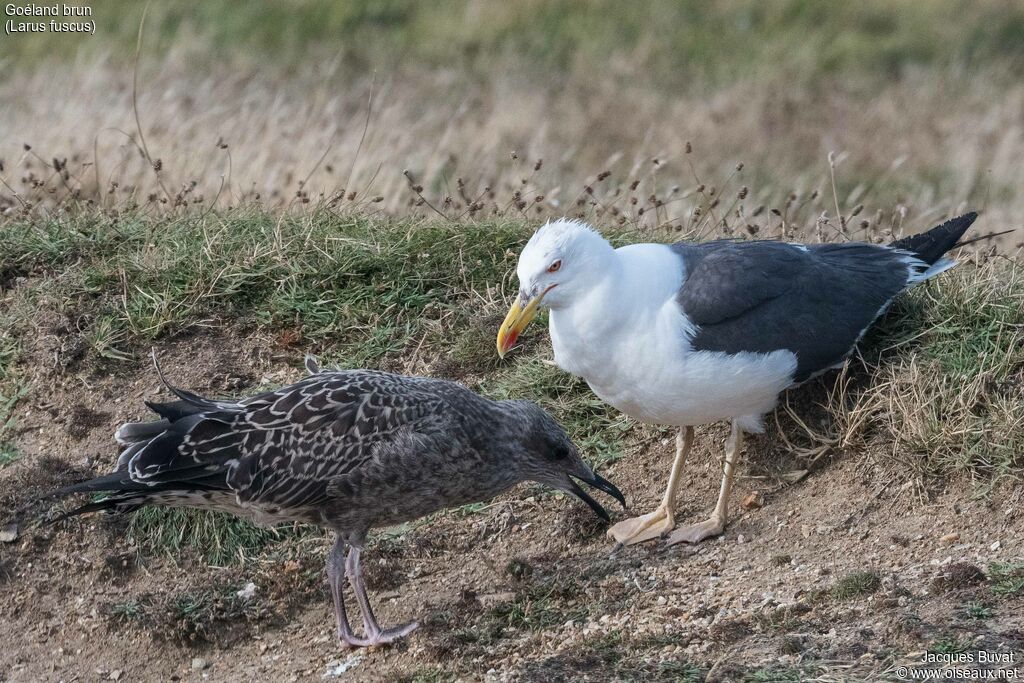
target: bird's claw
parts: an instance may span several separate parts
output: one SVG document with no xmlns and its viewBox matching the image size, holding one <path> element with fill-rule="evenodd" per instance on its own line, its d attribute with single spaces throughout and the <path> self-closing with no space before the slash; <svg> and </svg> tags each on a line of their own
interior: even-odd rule
<svg viewBox="0 0 1024 683">
<path fill-rule="evenodd" d="M 419 627 L 419 623 L 414 621 L 394 627 L 377 631 L 376 633 L 369 633 L 364 637 L 360 637 L 350 633 L 341 635 L 342 647 L 347 648 L 357 648 L 370 647 L 389 644 L 394 642 L 404 637 Z"/>
</svg>

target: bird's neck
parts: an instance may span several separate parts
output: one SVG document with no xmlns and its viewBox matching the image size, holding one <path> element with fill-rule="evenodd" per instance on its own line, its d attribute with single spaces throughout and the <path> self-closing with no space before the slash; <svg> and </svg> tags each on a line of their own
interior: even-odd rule
<svg viewBox="0 0 1024 683">
<path fill-rule="evenodd" d="M 603 354 L 610 334 L 623 326 L 630 313 L 631 302 L 621 299 L 623 272 L 623 266 L 616 252 L 609 245 L 609 250 L 590 272 L 586 287 L 582 287 L 566 305 L 551 310 L 549 326 L 556 363 L 564 370 L 588 379 L 602 373 Z"/>
</svg>

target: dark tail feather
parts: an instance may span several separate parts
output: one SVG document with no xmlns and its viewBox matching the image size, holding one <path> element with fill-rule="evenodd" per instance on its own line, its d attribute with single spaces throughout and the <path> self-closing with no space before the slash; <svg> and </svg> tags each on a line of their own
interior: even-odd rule
<svg viewBox="0 0 1024 683">
<path fill-rule="evenodd" d="M 46 525 L 51 525 L 72 517 L 95 512 L 104 511 L 122 513 L 131 511 L 143 506 L 147 502 L 145 494 L 128 494 L 124 495 L 108 497 L 100 500 L 91 502 L 77 507 L 51 518 L 46 518 L 42 523 Z"/>
<path fill-rule="evenodd" d="M 138 483 L 129 479 L 126 472 L 120 471 L 60 488 L 43 496 L 42 499 L 57 499 L 80 493 L 110 493 L 107 497 L 87 503 L 45 521 L 49 524 L 74 516 L 103 510 L 120 513 L 128 512 L 153 502 L 159 503 L 159 499 L 165 494 L 190 494 L 226 489 L 224 472 L 213 472 L 185 481 L 170 481 L 153 484 Z"/>
<path fill-rule="evenodd" d="M 145 492 L 152 491 L 155 487 L 131 481 L 126 472 L 121 471 L 98 477 L 61 488 L 46 494 L 44 498 L 62 498 L 76 493 L 109 492 L 123 493 L 134 492 Z"/>
<path fill-rule="evenodd" d="M 977 217 L 977 212 L 970 212 L 961 216 L 951 219 L 940 225 L 920 234 L 902 238 L 891 243 L 890 246 L 912 252 L 928 264 L 934 264 L 947 252 L 956 246 L 958 242 Z"/>
<path fill-rule="evenodd" d="M 183 402 L 201 410 L 215 411 L 234 410 L 239 410 L 239 406 L 235 403 L 214 401 L 200 396 L 192 392 L 177 387 L 171 384 L 164 375 L 160 367 L 156 356 L 155 349 L 151 349 L 151 355 L 155 370 L 161 382 L 166 388 L 177 396 Z M 162 414 L 154 408 L 154 406 L 150 405 L 158 414 Z"/>
</svg>

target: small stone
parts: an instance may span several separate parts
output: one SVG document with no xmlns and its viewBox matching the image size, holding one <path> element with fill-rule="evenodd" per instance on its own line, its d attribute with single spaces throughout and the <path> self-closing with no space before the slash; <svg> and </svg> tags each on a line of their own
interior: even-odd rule
<svg viewBox="0 0 1024 683">
<path fill-rule="evenodd" d="M 0 532 L 0 542 L 7 543 L 12 543 L 18 538 L 19 528 L 17 523 L 11 523 L 4 527 Z"/>
<path fill-rule="evenodd" d="M 945 545 L 949 545 L 957 541 L 960 537 L 959 533 L 951 532 L 940 537 L 939 541 Z"/>
<path fill-rule="evenodd" d="M 1001 546 L 1001 542 L 997 540 L 990 545 L 990 550 L 994 552 L 995 551 L 999 550 Z"/>
<path fill-rule="evenodd" d="M 191 669 L 195 671 L 200 671 L 205 669 L 209 666 L 205 659 L 197 657 L 191 660 Z"/>
<path fill-rule="evenodd" d="M 760 493 L 755 491 L 750 493 L 741 500 L 741 505 L 744 509 L 749 510 L 760 508 L 763 506 L 763 499 Z"/>
<path fill-rule="evenodd" d="M 746 540 L 745 535 L 743 534 L 738 534 L 737 539 L 737 543 L 739 544 L 743 544 Z"/>
<path fill-rule="evenodd" d="M 111 671 L 108 677 L 110 681 L 111 680 L 116 681 L 120 679 L 123 675 L 123 671 L 119 669 L 114 669 L 116 670 Z"/>
<path fill-rule="evenodd" d="M 657 605 L 662 606 L 666 604 L 667 604 L 667 598 L 663 596 L 659 596 L 656 601 Z"/>
<path fill-rule="evenodd" d="M 237 596 L 244 601 L 250 600 L 254 595 L 256 590 L 256 586 L 254 582 L 249 582 L 240 590 L 236 591 Z"/>
</svg>

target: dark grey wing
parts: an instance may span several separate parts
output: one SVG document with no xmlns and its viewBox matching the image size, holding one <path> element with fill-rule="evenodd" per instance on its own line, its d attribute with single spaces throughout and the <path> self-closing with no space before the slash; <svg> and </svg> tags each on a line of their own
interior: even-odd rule
<svg viewBox="0 0 1024 683">
<path fill-rule="evenodd" d="M 741 242 L 729 240 L 697 244 L 679 243 L 671 246 L 684 260 L 686 277 L 677 295 L 677 300 L 693 323 L 700 326 L 713 325 L 740 316 L 789 291 L 795 285 L 794 276 L 803 272 L 809 265 L 808 253 L 786 243 L 762 241 L 756 242 Z"/>
<path fill-rule="evenodd" d="M 796 354 L 798 365 L 793 381 L 800 382 L 845 360 L 866 329 L 927 265 L 904 252 L 890 247 L 857 243 L 810 245 L 806 246 L 766 241 L 749 242 L 719 242 L 702 245 L 673 245 L 686 264 L 686 277 L 676 297 L 681 309 L 697 328 L 692 340 L 693 349 L 731 353 L 788 350 Z"/>
<path fill-rule="evenodd" d="M 215 482 L 219 488 L 233 492 L 240 503 L 278 512 L 314 508 L 325 501 L 328 482 L 369 460 L 375 445 L 443 409 L 437 395 L 420 389 L 414 380 L 369 371 L 321 372 L 292 385 L 233 403 L 208 401 L 176 390 L 181 402 L 152 406 L 170 425 L 154 437 L 129 447 L 130 454 L 120 465 L 135 483 L 186 487 L 198 479 Z"/>
</svg>

